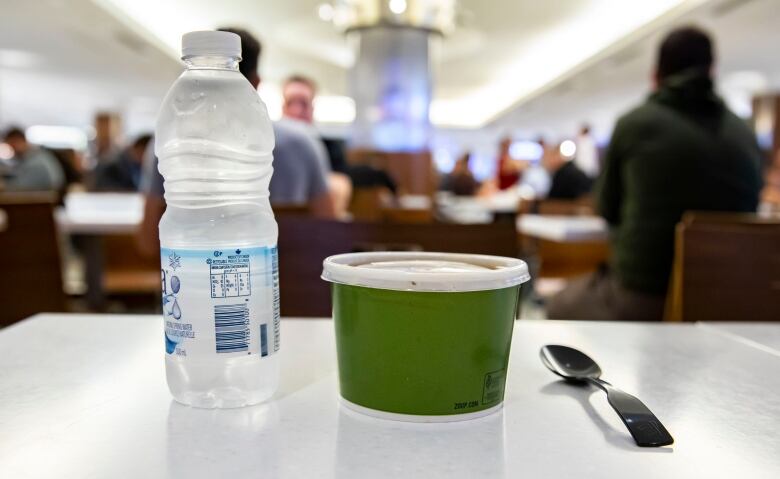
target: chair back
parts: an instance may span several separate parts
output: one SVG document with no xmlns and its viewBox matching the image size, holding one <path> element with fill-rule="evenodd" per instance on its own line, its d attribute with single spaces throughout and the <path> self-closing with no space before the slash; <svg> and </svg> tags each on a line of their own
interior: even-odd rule
<svg viewBox="0 0 780 479">
<path fill-rule="evenodd" d="M 383 217 L 383 209 L 393 202 L 393 196 L 389 189 L 385 187 L 367 187 L 363 188 L 354 188 L 349 207 L 349 212 L 356 221 L 367 221 L 371 222 L 382 221 Z"/>
<path fill-rule="evenodd" d="M 103 263 L 102 286 L 103 292 L 110 295 L 137 294 L 159 296 L 161 286 L 159 256 L 147 257 L 139 251 L 135 234 L 112 234 L 99 237 L 102 244 L 102 257 Z"/>
<path fill-rule="evenodd" d="M 780 219 L 762 217 L 750 214 L 702 213 L 695 212 L 685 214 L 676 231 L 675 256 L 667 301 L 665 319 L 671 321 L 780 321 Z"/>
<path fill-rule="evenodd" d="M 39 312 L 60 312 L 66 310 L 62 279 L 61 260 L 53 212 L 57 199 L 56 195 L 49 193 L 1 193 L 0 198 L 0 249 L 3 253 L 2 270 L 0 277 L 0 328 Z"/>
<path fill-rule="evenodd" d="M 508 224 L 474 225 L 430 224 L 350 223 L 335 222 L 296 217 L 283 217 L 278 219 L 279 227 L 279 255 L 281 308 L 283 316 L 331 316 L 330 286 L 321 279 L 322 263 L 326 257 L 337 254 L 364 251 L 428 251 L 484 254 L 517 257 L 517 238 L 514 225 Z"/>
<path fill-rule="evenodd" d="M 595 215 L 595 209 L 592 198 L 588 195 L 579 199 L 575 200 L 545 199 L 529 202 L 530 206 L 531 212 L 538 214 L 545 215 L 583 216 Z"/>
</svg>

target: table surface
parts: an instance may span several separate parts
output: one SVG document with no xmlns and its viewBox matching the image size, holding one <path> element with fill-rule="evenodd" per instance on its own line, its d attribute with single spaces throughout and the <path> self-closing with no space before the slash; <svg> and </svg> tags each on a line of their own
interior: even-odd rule
<svg viewBox="0 0 780 479">
<path fill-rule="evenodd" d="M 520 320 L 515 327 L 504 410 L 478 420 L 445 424 L 408 424 L 364 417 L 339 406 L 333 329 L 330 320 L 282 320 L 282 384 L 273 401 L 263 405 L 231 410 L 199 410 L 173 403 L 166 388 L 163 363 L 162 321 L 156 316 L 40 315 L 0 331 L 0 478 L 115 478 L 316 477 L 397 478 L 552 477 L 713 478 L 726 477 L 780 478 L 780 357 L 694 324 L 643 324 Z M 640 397 L 661 419 L 677 440 L 672 447 L 653 449 L 637 448 L 599 390 L 565 384 L 540 365 L 538 349 L 549 342 L 576 345 L 599 361 L 608 381 Z"/>
<path fill-rule="evenodd" d="M 126 234 L 135 232 L 143 219 L 144 200 L 143 195 L 136 193 L 105 193 L 77 192 L 66 195 L 64 202 L 66 206 L 55 209 L 55 219 L 60 230 L 67 234 Z"/>
<path fill-rule="evenodd" d="M 547 240 L 559 242 L 598 242 L 607 240 L 609 231 L 606 223 L 603 218 L 594 216 L 570 216 L 525 214 L 517 217 L 517 227 L 519 232 L 525 235 Z"/>
<path fill-rule="evenodd" d="M 734 322 L 709 322 L 700 324 L 702 327 L 709 328 L 726 336 L 752 346 L 780 356 L 780 327 L 775 323 L 756 323 Z"/>
<path fill-rule="evenodd" d="M 449 194 L 438 194 L 436 202 L 438 210 L 445 218 L 456 223 L 469 224 L 484 224 L 492 222 L 496 214 L 512 214 L 517 213 L 521 199 L 520 194 L 513 190 L 497 193 L 490 197 L 468 196 L 456 196 Z"/>
</svg>

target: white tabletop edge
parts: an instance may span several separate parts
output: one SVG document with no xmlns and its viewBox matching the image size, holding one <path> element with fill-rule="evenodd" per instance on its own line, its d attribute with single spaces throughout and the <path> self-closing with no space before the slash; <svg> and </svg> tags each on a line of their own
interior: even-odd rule
<svg viewBox="0 0 780 479">
<path fill-rule="evenodd" d="M 774 348 L 733 332 L 720 329 L 715 325 L 711 323 L 697 322 L 696 326 L 706 331 L 748 346 L 775 356 L 780 357 L 780 351 Z M 780 322 L 774 326 L 780 329 Z M 746 323 L 749 324 L 757 324 L 755 323 Z"/>
</svg>

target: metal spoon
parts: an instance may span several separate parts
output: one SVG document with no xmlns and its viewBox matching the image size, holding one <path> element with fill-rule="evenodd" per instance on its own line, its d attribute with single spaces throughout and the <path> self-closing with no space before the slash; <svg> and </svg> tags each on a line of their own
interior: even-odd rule
<svg viewBox="0 0 780 479">
<path fill-rule="evenodd" d="M 638 446 L 647 447 L 655 447 L 669 445 L 674 442 L 673 438 L 651 411 L 638 399 L 614 387 L 609 383 L 601 379 L 601 370 L 597 363 L 587 355 L 576 349 L 559 345 L 546 345 L 540 349 L 541 360 L 547 368 L 568 381 L 591 383 L 607 393 L 609 403 L 618 414 L 628 429 Z"/>
</svg>

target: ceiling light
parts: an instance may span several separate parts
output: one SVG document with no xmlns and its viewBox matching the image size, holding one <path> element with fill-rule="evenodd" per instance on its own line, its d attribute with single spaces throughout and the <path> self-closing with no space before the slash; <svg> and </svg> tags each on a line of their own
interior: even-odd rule
<svg viewBox="0 0 780 479">
<path fill-rule="evenodd" d="M 560 144 L 559 150 L 561 155 L 567 158 L 573 158 L 576 153 L 576 144 L 571 140 L 565 140 Z"/>
<path fill-rule="evenodd" d="M 355 103 L 353 99 L 347 96 L 329 95 L 318 95 L 314 101 L 314 118 L 317 123 L 353 123 L 356 114 Z"/>
<path fill-rule="evenodd" d="M 332 5 L 328 3 L 324 3 L 319 5 L 318 10 L 318 15 L 320 19 L 326 22 L 332 21 L 334 17 L 334 9 Z"/>
<path fill-rule="evenodd" d="M 62 126 L 37 125 L 27 128 L 25 133 L 28 141 L 35 144 L 55 148 L 71 148 L 77 150 L 85 150 L 87 146 L 87 135 L 81 128 Z"/>
<path fill-rule="evenodd" d="M 407 8 L 407 0 L 389 0 L 388 5 L 391 12 L 397 15 L 403 14 Z"/>
</svg>

